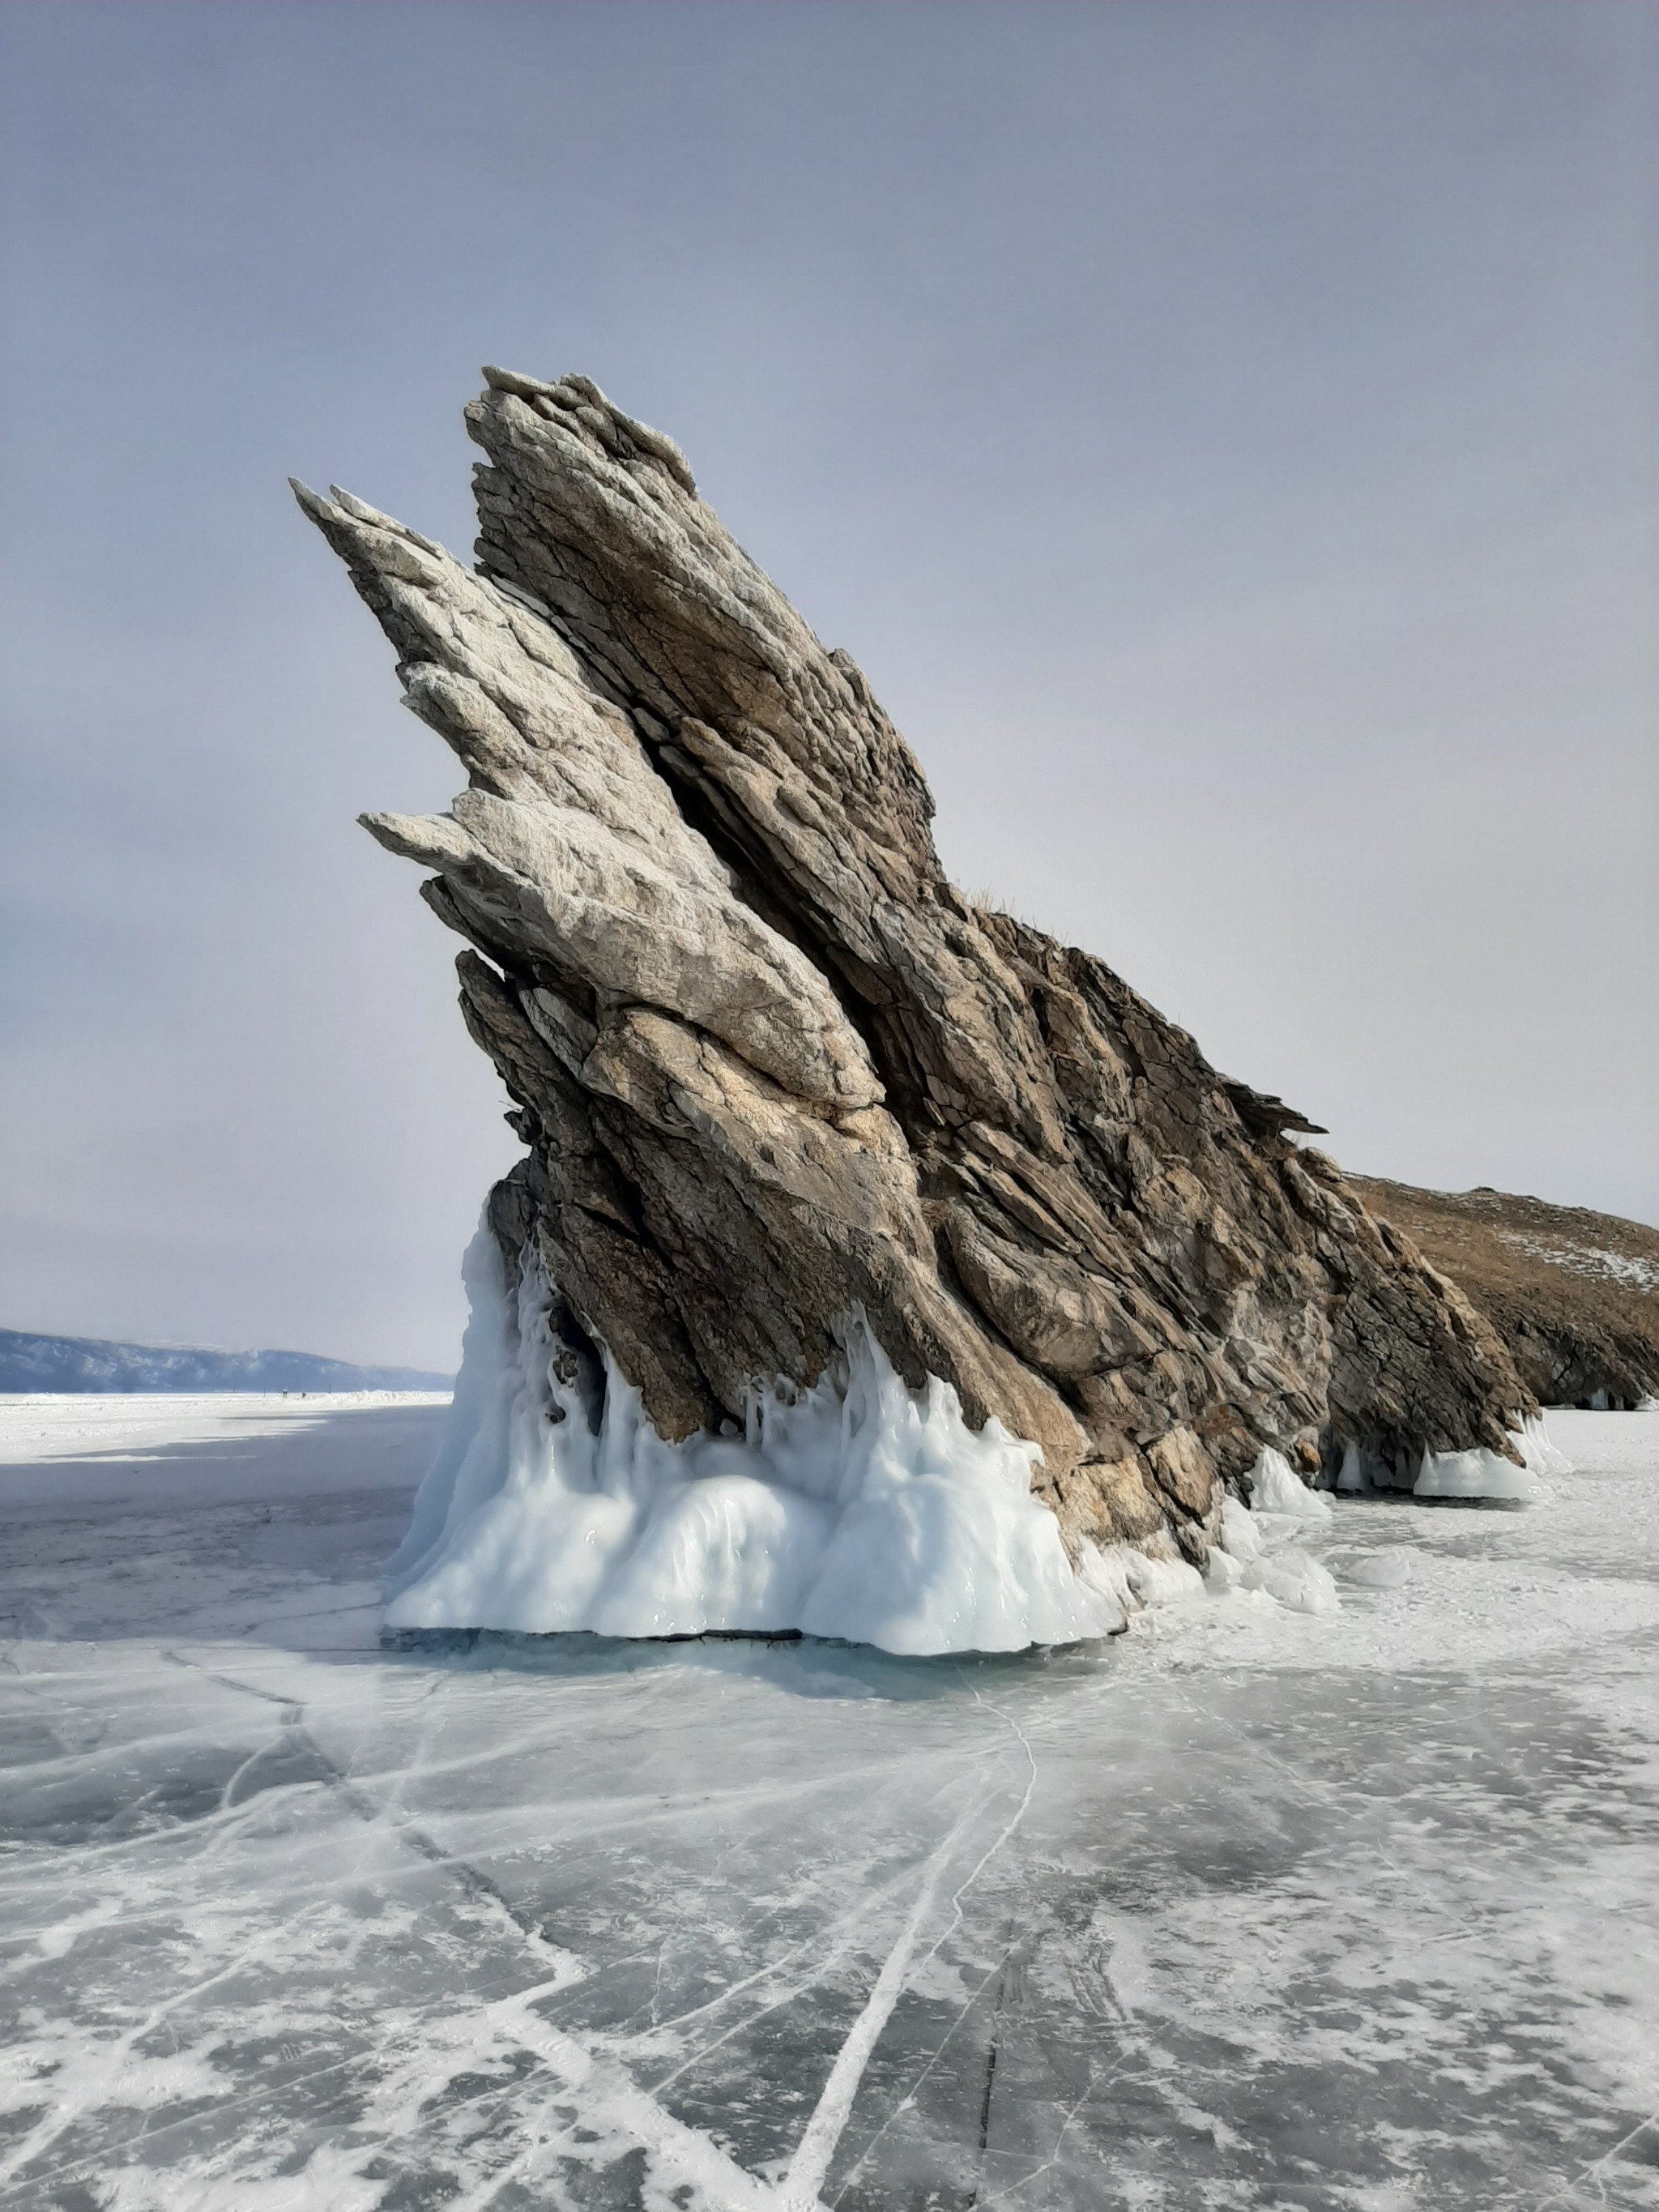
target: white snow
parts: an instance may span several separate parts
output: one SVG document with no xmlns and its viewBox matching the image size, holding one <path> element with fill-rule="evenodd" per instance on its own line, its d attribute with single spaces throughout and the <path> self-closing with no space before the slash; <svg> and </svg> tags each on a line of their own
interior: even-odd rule
<svg viewBox="0 0 1659 2212">
<path fill-rule="evenodd" d="M 1420 1455 L 1414 1468 L 1404 1462 L 1397 1469 L 1375 1452 L 1349 1442 L 1334 1481 L 1337 1495 L 1369 1496 L 1410 1489 L 1419 1497 L 1532 1503 L 1540 1495 L 1535 1476 L 1571 1471 L 1569 1463 L 1551 1443 L 1541 1416 L 1533 1416 L 1509 1433 L 1523 1466 L 1484 1447 L 1449 1453 Z M 1279 1504 L 1269 1510 L 1288 1510 Z"/>
<path fill-rule="evenodd" d="M 1115 1632 L 1122 1613 L 1102 1581 L 1073 1572 L 1053 1516 L 1030 1494 L 1036 1446 L 1012 1438 L 998 1421 L 970 1431 L 954 1391 L 935 1377 L 919 1391 L 904 1384 L 860 1317 L 848 1325 L 843 1370 L 800 1394 L 757 1393 L 742 1436 L 664 1441 L 607 1354 L 604 1412 L 595 1433 L 578 1390 L 549 1374 L 548 1284 L 532 1268 L 511 1293 L 494 1238 L 482 1229 L 465 1262 L 471 1313 L 449 1434 L 417 1499 L 411 1531 L 389 1569 L 388 1625 L 398 1628 L 460 1627 L 641 1638 L 793 1631 L 915 1655 L 1066 1644 Z"/>
<path fill-rule="evenodd" d="M 1296 1540 L 1313 1532 L 1326 1533 L 1334 1519 L 1330 1501 L 1303 1483 L 1279 1452 L 1265 1449 L 1250 1471 L 1251 1504 L 1249 1510 L 1230 1495 L 1224 1499 L 1221 1510 L 1221 1547 L 1212 1553 L 1206 1577 L 1211 1593 L 1223 1596 L 1240 1590 L 1263 1595 L 1295 1613 L 1318 1613 L 1337 1610 L 1340 1601 L 1331 1573 Z"/>
<path fill-rule="evenodd" d="M 1204 1572 L 1205 1583 L 1212 1594 L 1224 1595 L 1243 1586 L 1244 1561 L 1220 1545 L 1212 1548 Z"/>
<path fill-rule="evenodd" d="M 1540 1240 L 1522 1231 L 1499 1227 L 1494 1232 L 1501 1241 L 1546 1263 L 1593 1279 L 1620 1283 L 1644 1291 L 1659 1290 L 1659 1266 L 1651 1260 L 1625 1255 L 1601 1246 Z"/>
<path fill-rule="evenodd" d="M 361 1490 L 406 1480 L 409 1435 L 428 1436 L 440 1410 L 451 1405 L 450 1394 L 376 1391 L 325 1394 L 0 1394 L 0 1495 L 10 1507 L 50 1503 L 62 1506 L 118 1500 L 227 1502 L 246 1495 L 243 1464 L 256 1466 L 263 1496 L 311 1496 L 321 1490 Z"/>
<path fill-rule="evenodd" d="M 1183 1560 L 1152 1559 L 1127 1546 L 1113 1548 L 1121 1561 L 1124 1575 L 1133 1597 L 1144 1607 L 1164 1607 L 1179 1604 L 1203 1594 L 1204 1579 L 1197 1569 Z"/>
</svg>

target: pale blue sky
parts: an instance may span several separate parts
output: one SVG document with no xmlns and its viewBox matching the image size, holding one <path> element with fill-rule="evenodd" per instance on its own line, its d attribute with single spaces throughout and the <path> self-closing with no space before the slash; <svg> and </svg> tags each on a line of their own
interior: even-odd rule
<svg viewBox="0 0 1659 2212">
<path fill-rule="evenodd" d="M 458 779 L 439 743 L 398 708 L 387 650 L 283 482 L 335 480 L 465 550 L 470 451 L 459 417 L 486 359 L 545 374 L 578 368 L 685 446 L 706 495 L 823 635 L 858 657 L 932 777 L 947 865 L 1117 966 L 1218 1063 L 1327 1121 L 1345 1164 L 1451 1188 L 1484 1182 L 1659 1220 L 1655 1018 L 1654 140 L 1659 17 L 1640 0 L 1212 0 L 583 4 L 56 4 L 3 9 L 7 766 L 0 1324 L 448 1364 L 459 1332 L 458 1258 L 489 1179 L 514 1157 L 495 1080 L 453 1012 L 451 941 L 354 815 L 445 804 Z"/>
</svg>

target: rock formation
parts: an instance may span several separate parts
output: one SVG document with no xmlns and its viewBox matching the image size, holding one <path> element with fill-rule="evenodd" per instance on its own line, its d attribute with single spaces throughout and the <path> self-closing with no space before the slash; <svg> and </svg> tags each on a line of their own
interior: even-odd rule
<svg viewBox="0 0 1659 2212">
<path fill-rule="evenodd" d="M 1122 1541 L 1202 1562 L 1223 1501 L 1269 1446 L 1311 1478 L 1356 1444 L 1372 1463 L 1407 1471 L 1425 1450 L 1515 1453 L 1507 1433 L 1534 1403 L 1489 1323 L 1294 1133 L 1318 1133 L 1292 1109 L 1215 1073 L 1194 1044 L 1097 959 L 968 901 L 945 877 L 929 830 L 933 805 L 921 769 L 847 652 L 826 649 L 702 503 L 680 451 L 574 374 L 550 383 L 492 368 L 465 421 L 478 446 L 477 568 L 347 494 L 296 490 L 393 646 L 407 702 L 459 756 L 468 787 L 443 817 L 365 817 L 379 842 L 428 870 L 423 896 L 471 948 L 459 958 L 463 1015 L 511 1093 L 527 1158 L 492 1194 L 488 1214 L 513 1279 L 532 1255 L 552 1285 L 549 1357 L 596 1422 L 610 1377 L 626 1377 L 662 1438 L 738 1432 L 758 1382 L 806 1387 L 837 1364 L 855 1311 L 910 1386 L 943 1377 L 975 1429 L 993 1417 L 1042 1449 L 1034 1483 L 1072 1548 Z"/>
<path fill-rule="evenodd" d="M 1545 1404 L 1628 1407 L 1659 1393 L 1659 1231 L 1625 1219 L 1483 1188 L 1460 1194 L 1431 1192 L 1381 1180 L 1351 1178 L 1370 1210 L 1407 1235 L 1435 1267 L 1454 1280 L 1498 1333 L 1527 1388 Z"/>
</svg>

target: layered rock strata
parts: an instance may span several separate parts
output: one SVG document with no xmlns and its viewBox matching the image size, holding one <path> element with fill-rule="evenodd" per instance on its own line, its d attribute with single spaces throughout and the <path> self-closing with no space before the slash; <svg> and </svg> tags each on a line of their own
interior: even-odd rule
<svg viewBox="0 0 1659 2212">
<path fill-rule="evenodd" d="M 1374 1178 L 1351 1179 L 1373 1214 L 1390 1222 L 1460 1287 L 1497 1330 L 1528 1388 L 1545 1404 L 1625 1408 L 1659 1394 L 1659 1231 L 1636 1222 L 1484 1188 L 1461 1193 L 1437 1193 Z"/>
<path fill-rule="evenodd" d="M 527 1156 L 489 1201 L 511 1279 L 532 1256 L 552 1285 L 550 1360 L 599 1427 L 609 1373 L 626 1377 L 662 1438 L 736 1432 L 762 1387 L 805 1388 L 836 1368 L 856 1312 L 908 1384 L 943 1377 L 974 1428 L 994 1416 L 1042 1454 L 1032 1481 L 1071 1547 L 1118 1542 L 1205 1559 L 1224 1494 L 1272 1447 L 1312 1479 L 1353 1445 L 1402 1474 L 1429 1453 L 1481 1447 L 1513 1458 L 1508 1431 L 1535 1405 L 1490 1324 L 1296 1135 L 1319 1133 L 1290 1107 L 1230 1079 L 1100 960 L 964 898 L 939 866 L 922 772 L 848 653 L 825 647 L 703 504 L 679 450 L 575 375 L 549 383 L 492 368 L 465 421 L 478 446 L 477 568 L 349 495 L 296 490 L 393 646 L 407 704 L 457 752 L 468 787 L 441 817 L 366 816 L 379 842 L 428 870 L 422 895 L 471 947 L 459 958 L 463 1015 L 508 1089 Z"/>
</svg>

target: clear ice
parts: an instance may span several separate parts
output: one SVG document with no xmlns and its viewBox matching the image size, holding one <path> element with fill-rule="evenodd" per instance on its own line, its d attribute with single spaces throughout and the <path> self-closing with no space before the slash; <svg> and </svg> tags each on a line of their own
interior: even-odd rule
<svg viewBox="0 0 1659 2212">
<path fill-rule="evenodd" d="M 1528 1509 L 1341 1494 L 1268 1535 L 1256 1559 L 1300 1552 L 1341 1591 L 1340 1611 L 1292 1610 L 1267 1590 L 1175 1578 L 1117 1638 L 1064 1650 L 925 1659 L 814 1639 L 640 1643 L 585 1634 L 407 1633 L 383 1646 L 376 1576 L 447 1419 L 441 1404 L 227 1400 L 14 1401 L 0 1410 L 3 2036 L 0 2055 L 0 2205 L 9 2212 L 501 2212 L 835 2206 L 851 2212 L 1339 2208 L 1492 2212 L 1659 2203 L 1659 1414 L 1550 1416 L 1577 1471 L 1550 1476 Z"/>
</svg>

